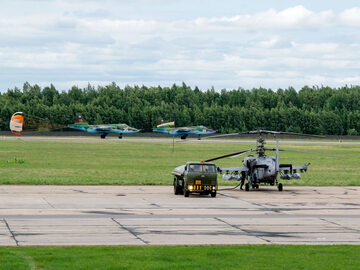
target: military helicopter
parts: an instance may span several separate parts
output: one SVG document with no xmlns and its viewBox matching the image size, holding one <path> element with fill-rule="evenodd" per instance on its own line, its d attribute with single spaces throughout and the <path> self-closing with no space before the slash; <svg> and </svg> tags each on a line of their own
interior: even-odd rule
<svg viewBox="0 0 360 270">
<path fill-rule="evenodd" d="M 258 134 L 257 147 L 253 149 L 249 149 L 233 153 L 228 154 L 205 160 L 205 162 L 209 162 L 229 157 L 237 157 L 252 152 L 256 152 L 258 156 L 256 157 L 252 155 L 246 157 L 243 161 L 244 166 L 240 167 L 218 168 L 218 172 L 221 173 L 226 172 L 222 175 L 224 180 L 234 180 L 241 181 L 241 189 L 246 179 L 245 191 L 249 191 L 250 187 L 254 189 L 258 189 L 260 183 L 267 184 L 272 186 L 276 185 L 279 191 L 283 191 L 283 185 L 278 180 L 278 176 L 280 172 L 280 178 L 284 180 L 297 179 L 301 178 L 300 173 L 306 172 L 310 163 L 305 164 L 301 166 L 294 166 L 291 164 L 279 164 L 279 152 L 282 151 L 313 154 L 335 157 L 337 156 L 334 156 L 317 153 L 280 149 L 278 141 L 276 141 L 276 148 L 269 148 L 265 147 L 266 142 L 263 136 L 269 134 L 273 134 L 276 138 L 276 135 L 291 135 L 311 137 L 324 138 L 323 136 L 305 134 L 288 132 L 281 132 L 258 129 L 259 130 L 238 133 L 213 136 L 207 138 L 224 137 L 239 134 Z M 267 151 L 276 151 L 276 156 L 268 156 L 264 153 Z"/>
</svg>

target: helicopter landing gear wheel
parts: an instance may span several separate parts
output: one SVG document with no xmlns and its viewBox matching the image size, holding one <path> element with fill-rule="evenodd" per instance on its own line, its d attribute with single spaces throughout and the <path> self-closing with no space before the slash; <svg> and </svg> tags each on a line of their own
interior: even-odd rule
<svg viewBox="0 0 360 270">
<path fill-rule="evenodd" d="M 245 186 L 245 191 L 249 191 L 250 187 L 248 183 L 246 183 Z"/>
<path fill-rule="evenodd" d="M 278 186 L 278 190 L 281 191 L 283 190 L 283 186 L 282 183 L 279 183 Z"/>
</svg>

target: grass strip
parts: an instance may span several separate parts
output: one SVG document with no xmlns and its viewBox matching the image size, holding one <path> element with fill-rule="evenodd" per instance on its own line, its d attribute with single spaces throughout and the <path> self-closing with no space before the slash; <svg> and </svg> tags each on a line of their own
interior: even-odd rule
<svg viewBox="0 0 360 270">
<path fill-rule="evenodd" d="M 174 153 L 172 149 L 172 142 L 160 142 L 108 141 L 104 140 L 94 141 L 27 141 L 19 139 L 14 141 L 0 140 L 0 184 L 90 185 L 172 185 L 171 173 L 174 168 L 189 161 L 196 161 L 255 147 L 255 144 L 201 143 L 176 143 Z M 357 166 L 360 162 L 360 145 L 297 145 L 280 145 L 281 148 L 290 150 L 314 152 L 331 155 L 344 156 L 346 158 L 338 158 L 290 152 L 280 152 L 280 162 L 301 165 L 311 162 L 308 172 L 303 174 L 301 180 L 283 181 L 284 185 L 311 185 L 315 186 L 332 185 L 344 186 L 360 185 L 360 171 Z M 217 166 L 226 167 L 242 166 L 243 156 L 233 159 L 229 158 L 216 161 Z M 220 185 L 234 185 L 238 182 L 230 182 L 224 181 L 218 176 Z M 276 155 L 272 151 L 267 155 Z"/>
<path fill-rule="evenodd" d="M 250 269 L 314 269 L 318 270 L 325 269 L 360 269 L 360 246 L 343 245 L 329 246 L 309 246 L 305 245 L 287 246 L 259 246 L 249 245 L 247 246 L 180 246 L 118 247 L 0 247 L 0 268 L 9 270 L 14 269 L 68 269 L 147 269 Z"/>
</svg>

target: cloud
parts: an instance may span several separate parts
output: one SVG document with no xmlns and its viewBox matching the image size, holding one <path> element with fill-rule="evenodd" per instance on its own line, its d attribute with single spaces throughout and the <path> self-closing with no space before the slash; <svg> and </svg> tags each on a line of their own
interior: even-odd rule
<svg viewBox="0 0 360 270">
<path fill-rule="evenodd" d="M 329 10 L 320 12 L 313 12 L 300 5 L 279 11 L 274 9 L 270 9 L 264 12 L 260 12 L 253 15 L 248 14 L 244 15 L 239 15 L 231 17 L 224 17 L 202 18 L 195 20 L 195 24 L 199 26 L 208 26 L 210 30 L 212 27 L 217 28 L 236 28 L 239 30 L 254 30 L 267 29 L 276 30 L 295 29 L 312 28 L 329 27 L 333 25 L 336 17 L 333 11 Z"/>
<path fill-rule="evenodd" d="M 60 85 L 68 85 L 74 82 L 86 86 L 88 82 L 110 82 L 115 81 L 122 85 L 129 83 L 140 84 L 170 84 L 183 81 L 206 89 L 213 85 L 220 88 L 254 87 L 259 86 L 277 88 L 291 85 L 300 87 L 305 84 L 327 84 L 360 83 L 357 71 L 360 67 L 360 35 L 356 27 L 360 27 L 360 8 L 349 8 L 339 12 L 331 10 L 315 11 L 298 5 L 280 10 L 274 8 L 248 13 L 234 15 L 235 11 L 226 15 L 219 11 L 217 16 L 172 18 L 162 17 L 161 12 L 149 14 L 147 10 L 132 15 L 126 13 L 130 8 L 117 2 L 107 1 L 101 5 L 96 1 L 83 1 L 79 2 L 61 1 L 45 1 L 38 11 L 24 0 L 27 10 L 22 13 L 7 14 L 0 10 L 0 69 L 2 73 L 0 77 L 0 91 L 9 85 L 8 77 L 13 82 L 56 82 Z"/>
<path fill-rule="evenodd" d="M 347 26 L 356 27 L 360 27 L 360 8 L 356 7 L 353 8 L 344 10 L 339 16 L 339 21 L 343 24 Z"/>
</svg>

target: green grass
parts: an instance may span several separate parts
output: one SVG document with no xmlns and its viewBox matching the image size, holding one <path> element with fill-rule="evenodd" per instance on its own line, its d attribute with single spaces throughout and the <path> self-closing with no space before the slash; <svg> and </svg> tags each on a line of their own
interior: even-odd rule
<svg viewBox="0 0 360 270">
<path fill-rule="evenodd" d="M 254 148 L 255 144 L 209 143 L 175 143 L 175 152 L 172 152 L 172 141 L 166 142 L 108 141 L 104 140 L 86 142 L 78 141 L 25 141 L 20 139 L 14 141 L 0 140 L 0 184 L 52 184 L 81 185 L 90 184 L 150 185 L 161 184 L 168 185 L 172 183 L 172 177 L 171 173 L 174 167 L 181 165 L 188 161 L 205 159 L 250 148 Z M 291 162 L 295 165 L 302 165 L 307 162 L 311 162 L 308 172 L 303 174 L 301 180 L 289 181 L 287 185 L 360 185 L 360 171 L 357 167 L 360 163 L 360 146 L 354 145 L 284 145 L 280 148 L 295 150 L 316 152 L 333 155 L 342 155 L 347 158 L 334 158 L 314 155 L 284 152 L 280 154 L 280 163 L 287 163 Z M 220 166 L 241 166 L 242 157 L 232 159 L 225 159 L 215 162 Z M 238 182 L 224 182 L 219 175 L 220 185 L 227 184 L 234 185 Z"/>
<path fill-rule="evenodd" d="M 0 269 L 15 269 L 19 270 L 26 269 L 104 269 L 231 269 L 266 269 L 270 270 L 289 269 L 360 269 L 360 246 L 338 246 L 186 246 L 164 247 L 0 247 Z"/>
</svg>

